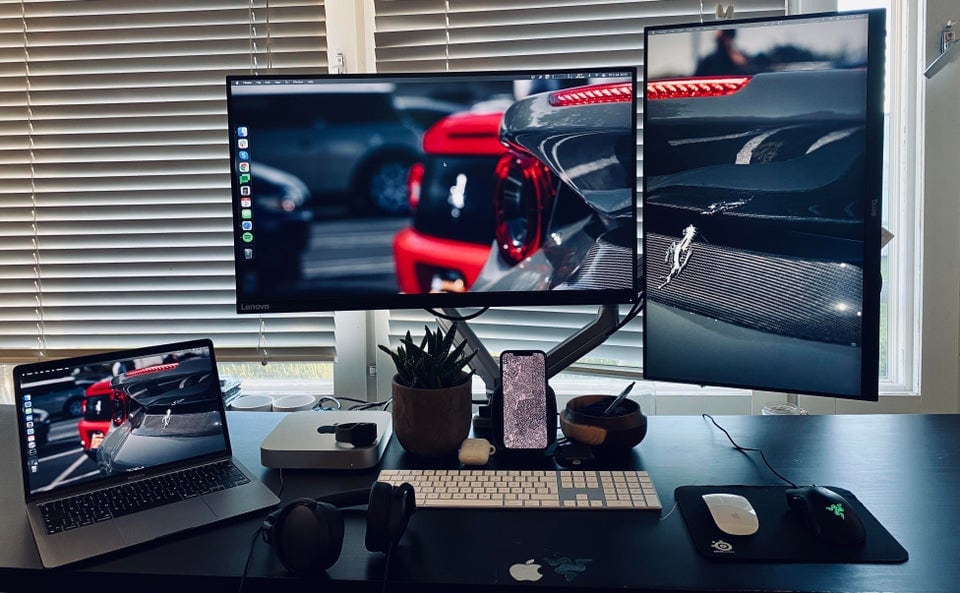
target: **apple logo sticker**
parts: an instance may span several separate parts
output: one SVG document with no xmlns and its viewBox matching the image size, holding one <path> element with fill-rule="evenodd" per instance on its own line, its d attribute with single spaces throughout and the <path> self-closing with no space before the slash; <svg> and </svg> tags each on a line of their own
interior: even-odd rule
<svg viewBox="0 0 960 593">
<path fill-rule="evenodd" d="M 517 581 L 539 581 L 544 576 L 540 572 L 541 565 L 536 563 L 535 559 L 531 558 L 524 563 L 517 563 L 512 565 L 509 569 L 509 573 L 512 578 Z"/>
</svg>

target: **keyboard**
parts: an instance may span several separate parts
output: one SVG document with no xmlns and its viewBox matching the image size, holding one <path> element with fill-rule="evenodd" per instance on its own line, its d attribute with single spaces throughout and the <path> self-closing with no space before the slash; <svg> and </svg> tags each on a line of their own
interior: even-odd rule
<svg viewBox="0 0 960 593">
<path fill-rule="evenodd" d="M 661 504 L 652 480 L 646 471 L 522 470 L 468 470 L 382 470 L 377 480 L 395 485 L 406 482 L 414 486 L 417 508 L 576 509 L 661 510 Z"/>
<path fill-rule="evenodd" d="M 229 459 L 217 462 L 131 482 L 38 505 L 48 534 L 59 533 L 98 522 L 236 486 L 250 482 L 245 476 Z"/>
</svg>

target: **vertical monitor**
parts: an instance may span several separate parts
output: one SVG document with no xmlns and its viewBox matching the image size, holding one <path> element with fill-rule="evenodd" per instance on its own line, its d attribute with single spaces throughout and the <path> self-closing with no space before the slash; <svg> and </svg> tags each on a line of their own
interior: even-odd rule
<svg viewBox="0 0 960 593">
<path fill-rule="evenodd" d="M 638 299 L 636 219 L 636 68 L 595 68 L 586 69 L 374 75 L 229 76 L 226 84 L 233 202 L 238 313 L 292 312 L 400 308 L 629 303 Z"/>
<path fill-rule="evenodd" d="M 880 288 L 880 203 L 882 190 L 884 10 L 865 11 L 647 28 L 645 36 L 643 147 L 643 243 L 646 302 L 644 321 L 644 374 L 649 379 L 873 400 L 878 397 Z"/>
</svg>

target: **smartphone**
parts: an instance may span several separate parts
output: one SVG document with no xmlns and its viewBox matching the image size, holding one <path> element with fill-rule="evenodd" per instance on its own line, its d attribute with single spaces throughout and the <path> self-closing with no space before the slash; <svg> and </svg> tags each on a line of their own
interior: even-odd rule
<svg viewBox="0 0 960 593">
<path fill-rule="evenodd" d="M 546 371 L 546 356 L 544 352 L 533 350 L 515 351 L 504 351 L 500 357 L 502 404 L 502 442 L 505 449 L 514 450 L 544 450 L 556 437 L 555 421 L 556 405 L 547 384 Z M 550 426 L 554 426 L 552 434 Z"/>
</svg>

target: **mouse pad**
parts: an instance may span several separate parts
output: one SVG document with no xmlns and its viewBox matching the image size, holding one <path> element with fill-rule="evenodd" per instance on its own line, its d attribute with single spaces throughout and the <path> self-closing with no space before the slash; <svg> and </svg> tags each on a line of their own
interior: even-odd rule
<svg viewBox="0 0 960 593">
<path fill-rule="evenodd" d="M 785 486 L 732 486 L 685 486 L 675 489 L 675 497 L 695 547 L 702 556 L 718 561 L 805 562 L 828 563 L 898 563 L 907 561 L 907 552 L 851 492 L 831 486 L 826 487 L 845 497 L 863 522 L 867 535 L 865 544 L 853 546 L 825 543 L 816 538 L 799 514 L 791 511 L 786 502 Z M 701 496 L 710 493 L 728 493 L 741 495 L 750 501 L 757 515 L 759 530 L 751 536 L 728 535 L 718 529 Z"/>
</svg>

